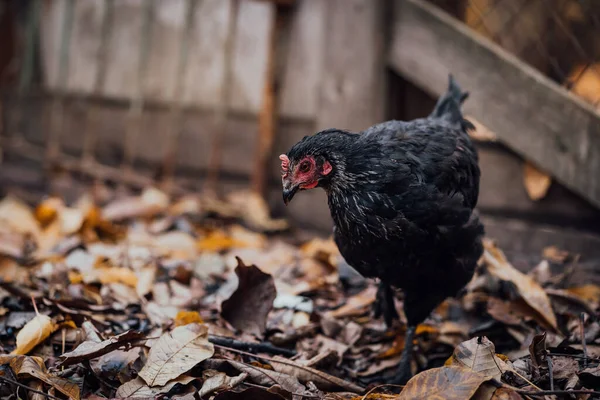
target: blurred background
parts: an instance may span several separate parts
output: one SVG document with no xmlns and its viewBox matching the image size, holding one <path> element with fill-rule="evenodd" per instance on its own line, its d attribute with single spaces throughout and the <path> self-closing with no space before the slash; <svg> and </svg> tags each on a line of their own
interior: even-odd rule
<svg viewBox="0 0 600 400">
<path fill-rule="evenodd" d="M 327 235 L 332 227 L 323 191 L 303 192 L 286 209 L 281 201 L 279 155 L 304 136 L 329 127 L 359 131 L 385 119 L 410 119 L 426 116 L 446 87 L 449 72 L 470 95 L 464 113 L 478 126 L 473 135 L 479 149 L 482 176 L 479 206 L 489 235 L 518 263 L 550 246 L 583 255 L 583 263 L 600 259 L 600 63 L 600 2 L 593 0 L 19 0 L 0 0 L 0 192 L 15 193 L 33 203 L 49 193 L 72 199 L 90 187 L 111 187 L 132 192 L 154 184 L 175 195 L 198 191 L 220 195 L 246 187 L 266 198 L 273 215 L 289 217 L 294 226 Z"/>
</svg>

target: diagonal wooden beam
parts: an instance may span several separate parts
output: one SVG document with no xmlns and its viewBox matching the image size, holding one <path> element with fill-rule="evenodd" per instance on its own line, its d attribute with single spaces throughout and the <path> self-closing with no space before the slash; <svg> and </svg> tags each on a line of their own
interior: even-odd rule
<svg viewBox="0 0 600 400">
<path fill-rule="evenodd" d="M 526 158 L 554 176 L 558 181 L 596 206 L 600 206 L 600 116 L 594 108 L 487 39 L 479 35 L 459 21 L 423 0 L 396 0 L 393 39 L 388 56 L 388 61 L 394 69 L 418 86 L 435 96 L 442 94 L 446 89 L 449 72 L 453 74 L 463 89 L 470 92 L 471 96 L 465 104 L 465 113 L 471 115 L 498 135 L 498 139 Z"/>
</svg>

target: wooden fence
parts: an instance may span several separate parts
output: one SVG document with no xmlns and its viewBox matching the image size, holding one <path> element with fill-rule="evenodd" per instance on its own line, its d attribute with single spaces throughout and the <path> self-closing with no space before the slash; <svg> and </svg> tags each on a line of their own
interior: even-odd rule
<svg viewBox="0 0 600 400">
<path fill-rule="evenodd" d="M 556 227 L 542 228 L 512 221 L 526 217 L 537 224 L 571 225 L 593 231 L 600 223 L 600 185 L 594 173 L 600 169 L 600 116 L 585 89 L 599 80 L 593 76 L 599 56 L 586 43 L 586 35 L 568 26 L 561 36 L 548 29 L 574 22 L 594 30 L 597 4 L 567 0 L 505 0 L 517 13 L 491 0 L 305 0 L 289 1 L 212 0 L 26 0 L 4 17 L 14 29 L 10 57 L 0 57 L 2 92 L 2 148 L 5 158 L 2 171 L 4 185 L 48 184 L 46 170 L 67 169 L 95 177 L 141 186 L 154 182 L 158 166 L 161 180 L 172 188 L 198 188 L 201 183 L 224 190 L 249 184 L 268 196 L 276 213 L 286 213 L 303 226 L 327 230 L 331 224 L 323 192 L 304 192 L 285 210 L 280 201 L 278 154 L 306 135 L 330 126 L 358 131 L 389 117 L 425 116 L 434 98 L 444 91 L 449 72 L 472 94 L 465 107 L 466 113 L 497 138 L 497 143 L 480 145 L 483 175 L 480 205 L 492 233 L 517 247 L 537 249 L 561 240 L 576 251 L 599 251 L 597 237 L 572 231 L 560 236 Z M 557 180 L 543 200 L 532 201 L 523 187 L 523 160 L 527 160 Z M 563 46 L 562 56 L 539 54 L 540 39 L 560 44 L 573 35 L 579 45 Z M 566 86 L 576 52 L 590 56 L 578 77 L 592 83 L 578 86 L 576 80 Z M 544 69 L 555 57 L 565 76 Z M 506 24 L 517 15 L 526 23 L 526 28 Z"/>
</svg>

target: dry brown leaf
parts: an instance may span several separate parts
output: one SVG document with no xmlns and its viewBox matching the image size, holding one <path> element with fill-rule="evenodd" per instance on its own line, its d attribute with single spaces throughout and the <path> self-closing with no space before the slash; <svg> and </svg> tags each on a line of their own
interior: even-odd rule
<svg viewBox="0 0 600 400">
<path fill-rule="evenodd" d="M 591 104 L 597 106 L 595 107 L 600 108 L 600 78 L 598 72 L 600 69 L 600 63 L 596 63 L 591 65 L 587 64 L 578 65 L 573 68 L 566 81 L 573 83 L 572 84 L 571 90 L 578 95 Z"/>
<path fill-rule="evenodd" d="M 214 352 L 214 347 L 208 340 L 208 328 L 204 325 L 194 323 L 176 328 L 172 331 L 164 334 L 155 342 L 150 350 L 146 364 L 138 375 L 151 387 L 164 385 L 169 381 L 178 377 L 192 368 L 199 363 L 211 357 Z"/>
<path fill-rule="evenodd" d="M 102 341 L 90 340 L 83 342 L 72 351 L 63 354 L 59 357 L 61 361 L 61 365 L 66 366 L 95 358 L 138 340 L 143 339 L 143 334 L 142 333 L 130 330 Z"/>
<path fill-rule="evenodd" d="M 469 130 L 470 137 L 477 141 L 486 142 L 496 142 L 498 139 L 496 133 L 492 131 L 485 126 L 473 117 L 469 115 L 469 116 L 464 117 L 469 121 L 475 126 L 475 130 Z"/>
<path fill-rule="evenodd" d="M 6 196 L 0 203 L 0 225 L 4 225 L 15 232 L 26 234 L 28 233 L 33 235 L 37 239 L 41 231 L 39 224 L 35 218 L 33 210 L 23 202 L 11 196 Z"/>
<path fill-rule="evenodd" d="M 135 271 L 135 274 L 137 278 L 136 292 L 140 298 L 145 296 L 151 292 L 154 283 L 156 278 L 157 268 L 156 264 L 152 264 Z"/>
<path fill-rule="evenodd" d="M 358 393 L 362 393 L 365 389 L 353 383 L 323 372 L 313 368 L 307 367 L 279 356 L 275 356 L 270 361 L 275 371 L 296 377 L 301 382 L 313 382 L 320 390 L 343 390 Z"/>
<path fill-rule="evenodd" d="M 504 387 L 500 387 L 495 390 L 492 396 L 491 400 L 522 400 L 522 396 L 521 396 L 516 392 L 513 390 L 509 388 Z"/>
<path fill-rule="evenodd" d="M 557 321 L 549 299 L 543 288 L 530 277 L 522 273 L 516 269 L 508 262 L 503 253 L 490 240 L 484 240 L 484 252 L 483 257 L 487 265 L 487 271 L 492 275 L 499 279 L 513 283 L 516 287 L 520 295 L 537 317 L 536 320 L 541 324 L 549 329 L 557 330 Z"/>
<path fill-rule="evenodd" d="M 468 368 L 456 366 L 447 366 L 449 367 L 434 368 L 423 372 L 415 376 L 409 381 L 400 394 L 398 400 L 461 400 L 470 399 L 483 383 L 491 379 L 491 378 L 475 372 Z"/>
<path fill-rule="evenodd" d="M 262 336 L 266 328 L 266 324 L 268 313 L 272 310 L 274 301 L 277 295 L 274 281 L 272 276 L 263 272 L 257 267 L 253 265 L 246 266 L 241 259 L 237 258 L 238 263 L 235 272 L 238 277 L 238 287 L 230 297 L 222 303 L 221 316 L 235 328 L 244 332 L 252 334 L 258 337 Z"/>
<path fill-rule="evenodd" d="M 543 249 L 542 256 L 546 259 L 555 263 L 559 264 L 564 263 L 568 259 L 570 255 L 568 251 L 562 250 L 554 246 L 548 246 Z"/>
<path fill-rule="evenodd" d="M 260 388 L 252 387 L 239 392 L 229 391 L 223 392 L 215 396 L 214 400 L 280 400 L 284 400 L 287 398 L 277 393 L 274 393 L 271 389 L 267 390 Z"/>
<path fill-rule="evenodd" d="M 165 193 L 155 188 L 150 187 L 144 190 L 140 196 L 130 197 L 117 200 L 107 205 L 102 211 L 102 219 L 109 221 L 115 221 L 139 217 L 149 217 L 165 211 L 169 204 L 169 198 Z"/>
<path fill-rule="evenodd" d="M 240 372 L 248 374 L 248 379 L 259 385 L 270 386 L 275 383 L 279 385 L 288 392 L 300 395 L 306 393 L 306 388 L 299 382 L 297 378 L 287 374 L 268 369 L 242 363 L 237 361 L 226 359 L 219 359 L 215 360 L 209 360 L 211 368 L 218 368 L 224 364 L 228 364 Z"/>
<path fill-rule="evenodd" d="M 592 307 L 597 308 L 600 304 L 600 286 L 593 284 L 585 284 L 585 285 L 567 288 L 566 291 L 571 294 L 582 299 Z"/>
<path fill-rule="evenodd" d="M 30 376 L 40 380 L 51 386 L 71 399 L 76 400 L 80 400 L 80 391 L 78 385 L 69 381 L 66 379 L 49 374 L 42 359 L 38 357 L 19 356 L 13 358 L 10 362 L 11 368 L 17 376 Z"/>
<path fill-rule="evenodd" d="M 144 398 L 153 399 L 160 395 L 167 395 L 176 385 L 186 385 L 196 379 L 195 377 L 187 376 L 182 376 L 178 378 L 168 382 L 164 386 L 150 387 L 144 382 L 144 380 L 138 377 L 135 379 L 125 383 L 117 389 L 116 396 L 123 398 Z"/>
<path fill-rule="evenodd" d="M 212 370 L 208 370 L 203 373 L 204 382 L 199 392 L 200 397 L 203 398 L 206 396 L 218 391 L 229 390 L 241 384 L 248 376 L 246 372 L 234 377 L 227 376 L 225 373 Z"/>
<path fill-rule="evenodd" d="M 470 369 L 489 378 L 494 378 L 499 381 L 503 372 L 511 369 L 506 362 L 500 359 L 495 352 L 495 346 L 490 340 L 485 337 L 479 337 L 461 343 L 454 351 L 452 358 L 452 364 L 464 368 Z"/>
<path fill-rule="evenodd" d="M 326 318 L 340 318 L 350 316 L 359 315 L 365 312 L 370 305 L 375 301 L 376 290 L 373 286 L 369 286 L 364 290 L 356 295 L 348 298 L 344 305 L 337 309 L 332 311 L 328 311 L 325 315 Z"/>
<path fill-rule="evenodd" d="M 280 231 L 288 229 L 289 225 L 287 221 L 283 219 L 272 219 L 270 216 L 270 210 L 266 202 L 262 196 L 256 192 L 243 190 L 245 191 L 233 192 L 227 196 L 227 202 L 238 210 L 242 219 L 252 228 L 261 231 Z"/>
<path fill-rule="evenodd" d="M 552 178 L 547 174 L 541 171 L 529 162 L 525 162 L 523 169 L 523 176 L 525 188 L 530 199 L 534 201 L 539 201 L 545 197 L 552 183 Z"/>
<path fill-rule="evenodd" d="M 21 329 L 17 335 L 16 340 L 16 347 L 11 354 L 24 355 L 28 353 L 39 344 L 46 340 L 57 328 L 56 324 L 52 320 L 51 318 L 45 315 L 38 314 Z"/>
</svg>

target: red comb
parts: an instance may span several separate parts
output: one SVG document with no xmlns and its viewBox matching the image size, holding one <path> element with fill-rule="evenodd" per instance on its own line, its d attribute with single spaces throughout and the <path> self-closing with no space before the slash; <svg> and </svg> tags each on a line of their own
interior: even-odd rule
<svg viewBox="0 0 600 400">
<path fill-rule="evenodd" d="M 281 161 L 281 167 L 283 171 L 283 172 L 287 173 L 288 172 L 289 164 L 289 159 L 285 154 L 281 154 L 279 157 L 279 158 Z"/>
</svg>

